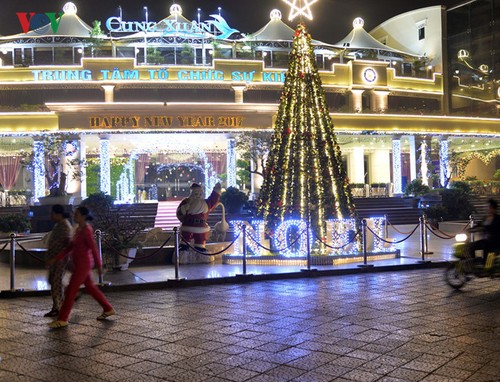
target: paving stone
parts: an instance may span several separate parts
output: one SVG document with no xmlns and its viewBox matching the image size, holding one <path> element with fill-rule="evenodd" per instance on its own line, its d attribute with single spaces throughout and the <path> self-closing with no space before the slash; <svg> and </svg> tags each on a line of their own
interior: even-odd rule
<svg viewBox="0 0 500 382">
<path fill-rule="evenodd" d="M 43 316 L 51 302 L 49 297 L 29 297 L 0 301 L 0 381 L 70 381 L 176 381 L 211 382 L 243 381 L 262 382 L 355 381 L 498 382 L 500 355 L 499 327 L 500 303 L 497 280 L 484 280 L 468 284 L 461 293 L 452 293 L 442 280 L 442 269 L 399 272 L 373 273 L 345 276 L 297 279 L 160 290 L 106 293 L 119 314 L 105 323 L 96 322 L 96 304 L 88 295 L 74 308 L 68 328 L 49 331 Z M 20 319 L 10 320 L 13 310 Z"/>
</svg>

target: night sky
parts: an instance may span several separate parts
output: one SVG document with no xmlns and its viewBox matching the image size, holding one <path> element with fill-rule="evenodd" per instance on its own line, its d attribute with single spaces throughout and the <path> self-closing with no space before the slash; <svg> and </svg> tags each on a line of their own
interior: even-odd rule
<svg viewBox="0 0 500 382">
<path fill-rule="evenodd" d="M 369 31 L 382 22 L 396 15 L 411 10 L 433 5 L 440 5 L 452 6 L 463 2 L 463 0 L 419 0 L 415 1 L 399 0 L 320 0 L 311 6 L 314 20 L 306 22 L 313 38 L 330 43 L 335 43 L 340 40 L 351 31 L 353 18 L 360 16 L 365 20 L 365 29 Z M 252 33 L 258 30 L 268 22 L 270 12 L 275 8 L 280 10 L 283 15 L 283 20 L 294 28 L 298 19 L 288 23 L 289 7 L 281 0 L 180 0 L 176 1 L 183 9 L 183 15 L 190 20 L 197 20 L 197 8 L 201 8 L 201 20 L 210 19 L 209 15 L 218 12 L 218 7 L 221 7 L 221 14 L 232 28 L 238 29 L 241 33 Z M 169 15 L 169 9 L 174 1 L 143 0 L 139 1 L 135 0 L 91 0 L 79 1 L 74 1 L 78 9 L 78 15 L 90 26 L 94 20 L 100 20 L 103 26 L 107 18 L 119 15 L 118 6 L 122 7 L 124 21 L 145 21 L 144 5 L 148 7 L 149 21 L 159 21 Z M 9 35 L 23 32 L 16 12 L 60 12 L 67 1 L 41 0 L 3 0 L 0 16 L 0 35 Z"/>
</svg>

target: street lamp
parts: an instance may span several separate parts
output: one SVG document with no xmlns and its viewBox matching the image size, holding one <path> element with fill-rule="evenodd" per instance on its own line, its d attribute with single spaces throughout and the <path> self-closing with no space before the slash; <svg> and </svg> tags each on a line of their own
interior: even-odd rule
<svg viewBox="0 0 500 382">
<path fill-rule="evenodd" d="M 220 17 L 221 15 L 221 7 L 218 7 L 218 13 Z"/>
<path fill-rule="evenodd" d="M 147 38 L 148 20 L 148 8 L 149 7 L 145 6 L 143 8 L 145 12 L 146 26 L 145 24 L 144 33 L 144 64 L 147 64 Z"/>
</svg>

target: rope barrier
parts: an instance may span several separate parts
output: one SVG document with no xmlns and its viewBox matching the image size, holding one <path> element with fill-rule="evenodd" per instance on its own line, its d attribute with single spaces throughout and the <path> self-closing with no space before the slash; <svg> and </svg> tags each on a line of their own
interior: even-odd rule
<svg viewBox="0 0 500 382">
<path fill-rule="evenodd" d="M 106 244 L 108 248 L 109 249 L 116 254 L 122 257 L 133 260 L 137 260 L 139 261 L 144 259 L 149 258 L 155 255 L 170 241 L 171 237 L 171 235 L 160 247 L 151 254 L 143 256 L 135 257 L 125 255 L 118 250 L 112 246 L 104 239 L 103 240 Z"/>
<path fill-rule="evenodd" d="M 385 240 L 385 239 L 378 236 L 371 228 L 367 226 L 367 228 L 374 236 L 375 237 L 385 243 L 392 244 L 398 244 L 406 240 L 413 235 L 413 234 L 417 229 L 419 226 L 418 224 L 409 235 L 402 239 L 397 241 L 391 241 Z"/>
<path fill-rule="evenodd" d="M 240 234 L 238 234 L 230 244 L 225 248 L 217 252 L 212 253 L 208 253 L 203 251 L 200 251 L 194 247 L 190 245 L 190 243 L 185 240 L 185 239 L 181 237 L 181 241 L 182 241 L 192 250 L 202 255 L 209 256 L 215 256 L 223 253 L 229 249 L 236 241 L 238 238 Z"/>
<path fill-rule="evenodd" d="M 352 239 L 345 244 L 339 247 L 337 247 L 331 246 L 326 243 L 320 238 L 318 236 L 315 231 L 312 231 L 314 236 L 315 236 L 317 241 L 318 241 L 322 244 L 328 248 L 336 250 L 342 249 L 346 247 L 355 241 L 356 237 L 361 233 L 361 229 L 359 229 L 355 234 Z"/>
<path fill-rule="evenodd" d="M 8 241 L 7 243 L 6 241 L 4 245 L 0 250 L 1 253 L 7 246 L 10 242 Z"/>
<path fill-rule="evenodd" d="M 290 248 L 294 245 L 294 243 L 295 245 L 305 231 L 306 233 L 306 230 L 305 230 L 301 232 L 293 242 L 289 245 L 285 247 L 280 249 L 276 249 L 272 250 L 271 248 L 267 248 L 265 247 L 261 244 L 250 234 L 247 235 L 253 242 L 263 249 L 268 251 L 271 253 L 278 253 L 285 250 Z"/>
<path fill-rule="evenodd" d="M 398 230 L 395 225 L 394 225 L 387 220 L 387 223 L 398 233 L 403 235 L 407 235 L 410 234 L 410 237 L 416 229 L 416 227 L 413 231 L 407 232 L 403 232 Z M 420 224 L 417 224 L 417 228 L 419 225 Z"/>
<path fill-rule="evenodd" d="M 432 231 L 436 231 L 445 236 L 446 236 L 447 239 L 452 239 L 457 235 L 447 233 L 441 230 L 433 225 L 429 223 L 431 230 L 431 232 L 434 233 Z M 461 231 L 461 232 L 465 232 L 472 222 L 470 220 L 464 227 Z"/>
<path fill-rule="evenodd" d="M 41 259 L 34 255 L 20 244 L 19 241 L 16 240 L 17 245 L 26 253 L 30 256 L 37 260 L 38 261 L 42 263 L 45 263 L 45 260 Z"/>
<path fill-rule="evenodd" d="M 425 225 L 433 235 L 441 239 L 447 240 L 452 239 L 456 236 L 441 236 L 435 233 L 433 227 L 428 225 L 429 224 L 425 224 Z M 435 229 L 438 231 L 440 230 Z"/>
<path fill-rule="evenodd" d="M 436 231 L 443 235 L 446 239 L 451 239 L 455 237 L 455 235 L 452 235 L 442 231 L 437 227 L 430 223 L 427 223 L 426 225 L 428 229 L 432 232 L 431 233 L 435 234 L 434 231 Z"/>
</svg>

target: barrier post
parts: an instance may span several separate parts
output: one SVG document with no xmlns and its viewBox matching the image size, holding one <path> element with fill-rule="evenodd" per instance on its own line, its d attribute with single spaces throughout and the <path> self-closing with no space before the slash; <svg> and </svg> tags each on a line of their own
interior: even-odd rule
<svg viewBox="0 0 500 382">
<path fill-rule="evenodd" d="M 180 281 L 186 279 L 184 278 L 180 278 L 179 275 L 179 232 L 178 227 L 174 227 L 173 229 L 174 233 L 174 259 L 175 273 L 175 277 L 172 281 Z M 169 281 L 171 280 L 173 279 L 169 279 Z"/>
<path fill-rule="evenodd" d="M 307 250 L 306 256 L 307 266 L 307 270 L 311 270 L 311 257 L 310 244 L 309 235 L 310 225 L 309 218 L 306 223 L 306 252 Z"/>
<path fill-rule="evenodd" d="M 98 252 L 101 264 L 101 269 L 103 264 L 102 247 L 102 233 L 100 230 L 96 230 L 95 233 L 97 245 Z M 103 283 L 103 276 L 102 271 L 99 275 L 98 280 L 98 284 L 102 285 Z"/>
<path fill-rule="evenodd" d="M 473 230 L 474 226 L 474 219 L 472 215 L 469 216 L 470 222 L 470 242 L 474 242 L 474 234 Z"/>
<path fill-rule="evenodd" d="M 389 236 L 388 228 L 388 223 L 387 214 L 385 214 L 384 217 L 384 221 L 385 235 L 386 240 Z"/>
<path fill-rule="evenodd" d="M 236 274 L 237 277 L 253 276 L 252 274 L 248 274 L 247 271 L 247 237 L 246 228 L 247 228 L 245 224 L 242 225 L 242 230 L 241 234 L 243 235 L 242 238 L 242 252 L 243 250 L 242 257 L 242 269 L 243 273 L 241 274 Z"/>
<path fill-rule="evenodd" d="M 428 236 L 429 238 L 428 231 L 428 222 L 427 217 L 424 213 L 423 217 L 424 221 L 424 244 L 425 254 L 433 254 L 433 252 L 429 251 L 428 246 Z"/>
<path fill-rule="evenodd" d="M 243 258 L 242 262 L 243 270 L 243 275 L 246 275 L 247 273 L 247 254 L 246 235 L 246 225 L 243 225 L 242 229 L 243 239 L 242 237 L 243 253 Z"/>
<path fill-rule="evenodd" d="M 370 267 L 374 266 L 371 264 L 367 264 L 367 223 L 366 219 L 362 219 L 362 230 L 363 250 L 363 264 L 358 265 L 358 267 Z"/>
<path fill-rule="evenodd" d="M 302 271 L 308 271 L 312 272 L 313 271 L 317 271 L 317 269 L 315 269 L 311 268 L 311 252 L 310 233 L 310 220 L 308 219 L 306 223 L 306 252 L 307 250 L 306 257 L 307 267 L 306 269 L 302 269 Z"/>
<path fill-rule="evenodd" d="M 16 247 L 15 240 L 16 234 L 11 232 L 10 237 L 10 290 L 13 291 L 15 290 L 15 263 Z"/>
<path fill-rule="evenodd" d="M 420 246 L 421 260 L 419 260 L 419 263 L 425 263 L 430 262 L 425 260 L 426 248 L 426 242 L 425 244 L 426 238 L 425 240 L 426 235 L 425 216 L 424 214 L 423 216 L 419 217 L 420 235 Z"/>
</svg>

